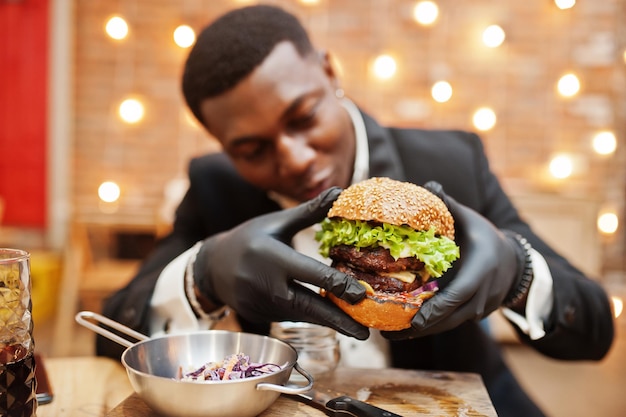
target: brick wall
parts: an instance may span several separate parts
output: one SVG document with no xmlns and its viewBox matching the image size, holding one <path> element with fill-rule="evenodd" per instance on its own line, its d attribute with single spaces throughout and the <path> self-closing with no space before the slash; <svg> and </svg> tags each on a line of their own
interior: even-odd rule
<svg viewBox="0 0 626 417">
<path fill-rule="evenodd" d="M 600 206 L 610 203 L 622 211 L 626 184 L 626 66 L 623 54 L 626 49 L 626 32 L 622 29 L 626 16 L 626 0 L 581 1 L 571 10 L 558 10 L 550 0 L 506 1 L 476 0 L 469 2 L 439 0 L 440 18 L 431 28 L 417 25 L 410 16 L 415 0 L 320 0 L 317 5 L 305 5 L 295 0 L 271 1 L 296 13 L 308 27 L 316 44 L 334 54 L 341 67 L 343 88 L 349 96 L 383 123 L 476 130 L 471 124 L 472 113 L 480 106 L 491 106 L 499 118 L 495 128 L 481 134 L 494 169 L 512 193 L 549 194 L 588 199 Z M 102 180 L 113 179 L 122 186 L 122 196 L 115 212 L 106 216 L 126 218 L 139 223 L 151 223 L 162 200 L 166 182 L 183 176 L 189 157 L 213 149 L 218 146 L 187 119 L 179 87 L 179 77 L 186 51 L 173 44 L 171 33 L 176 26 L 185 22 L 198 31 L 212 18 L 244 1 L 121 0 L 104 2 L 76 1 L 74 173 L 73 195 L 78 217 L 87 219 L 101 215 L 96 190 Z M 570 179 L 557 182 L 546 179 L 545 172 L 550 157 L 557 152 L 573 152 L 584 168 Z M 373 80 L 368 70 L 369 60 L 382 51 L 396 55 L 399 69 L 395 78 L 384 82 Z M 141 97 L 146 107 L 146 119 L 137 125 L 125 125 L 115 114 L 118 104 L 128 96 Z M 615 155 L 608 157 L 598 157 L 591 151 L 591 136 L 600 129 L 612 129 L 620 141 Z M 580 95 L 565 100 L 555 93 L 557 78 L 570 70 L 578 74 L 582 85 Z M 622 233 L 605 241 L 605 268 L 623 268 L 624 237 Z M 115 13 L 124 16 L 130 26 L 129 37 L 121 42 L 108 38 L 103 29 L 106 19 Z M 495 22 L 504 28 L 508 37 L 502 47 L 490 49 L 480 45 L 481 29 Z M 454 95 L 448 103 L 436 103 L 430 96 L 431 85 L 442 77 L 453 85 Z"/>
</svg>

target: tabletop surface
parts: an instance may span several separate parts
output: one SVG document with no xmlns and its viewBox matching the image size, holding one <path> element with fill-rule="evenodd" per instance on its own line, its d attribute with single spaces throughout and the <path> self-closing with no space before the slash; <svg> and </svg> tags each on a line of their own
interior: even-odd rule
<svg viewBox="0 0 626 417">
<path fill-rule="evenodd" d="M 107 358 L 91 356 L 79 357 L 43 358 L 43 363 L 47 372 L 53 396 L 52 401 L 48 404 L 38 406 L 37 417 L 93 417 L 104 416 L 113 408 L 134 392 L 123 367 L 120 362 Z"/>
<path fill-rule="evenodd" d="M 496 414 L 480 376 L 469 373 L 434 372 L 392 369 L 369 369 L 339 368 L 332 374 L 315 382 L 317 389 L 333 395 L 350 395 L 403 416 L 443 416 L 492 417 Z M 91 416 L 114 417 L 158 417 L 155 413 L 134 393 L 123 366 L 115 360 L 98 357 L 79 357 L 75 358 L 44 358 L 54 396 L 53 402 L 38 407 L 38 417 L 74 417 Z M 280 395 L 277 400 L 263 413 L 261 417 L 304 416 L 325 416 L 322 411 Z"/>
<path fill-rule="evenodd" d="M 394 369 L 376 370 L 369 369 L 339 368 L 331 376 L 315 381 L 315 388 L 334 395 L 346 395 L 365 400 L 369 403 L 403 416 L 447 416 L 488 417 L 497 416 L 480 376 L 476 374 L 462 373 L 414 371 Z M 260 417 L 285 417 L 290 416 L 305 417 L 325 416 L 323 412 L 304 404 L 281 395 Z M 108 413 L 105 417 L 158 417 L 137 394 L 133 394 Z"/>
</svg>

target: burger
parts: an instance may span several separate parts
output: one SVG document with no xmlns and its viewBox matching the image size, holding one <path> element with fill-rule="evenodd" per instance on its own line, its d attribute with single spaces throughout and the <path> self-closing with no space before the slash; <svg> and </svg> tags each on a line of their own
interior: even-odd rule
<svg viewBox="0 0 626 417">
<path fill-rule="evenodd" d="M 340 299 L 329 292 L 324 294 L 344 311 L 360 323 L 368 327 L 388 331 L 401 330 L 410 327 L 411 320 L 421 307 L 424 301 L 432 297 L 438 289 L 437 281 L 459 256 L 459 249 L 454 240 L 455 231 L 453 218 L 443 201 L 426 189 L 414 184 L 381 177 L 376 177 L 352 185 L 342 191 L 328 213 L 315 237 L 320 243 L 319 253 L 332 260 L 332 267 L 358 280 L 366 288 L 366 298 L 353 305 Z"/>
</svg>

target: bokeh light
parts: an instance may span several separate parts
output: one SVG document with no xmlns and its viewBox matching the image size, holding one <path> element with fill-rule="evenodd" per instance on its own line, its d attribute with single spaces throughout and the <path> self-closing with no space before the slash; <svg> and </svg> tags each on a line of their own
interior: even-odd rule
<svg viewBox="0 0 626 417">
<path fill-rule="evenodd" d="M 395 59 L 389 55 L 379 55 L 375 60 L 373 66 L 373 71 L 375 76 L 380 79 L 384 80 L 392 78 L 395 74 L 397 69 L 397 65 Z"/>
<path fill-rule="evenodd" d="M 500 46 L 504 41 L 506 36 L 504 30 L 500 26 L 496 25 L 491 25 L 484 30 L 482 36 L 483 43 L 490 48 L 494 48 Z"/>
<path fill-rule="evenodd" d="M 449 101 L 452 96 L 453 90 L 451 85 L 446 81 L 437 81 L 433 86 L 431 90 L 431 94 L 434 100 L 438 102 L 443 103 Z"/>
<path fill-rule="evenodd" d="M 613 308 L 614 316 L 616 319 L 620 317 L 623 311 L 623 301 L 621 297 L 615 296 L 611 296 L 611 300 L 613 305 Z"/>
<path fill-rule="evenodd" d="M 98 196 L 103 202 L 110 203 L 117 201 L 119 198 L 121 193 L 120 188 L 118 184 L 112 181 L 106 181 L 101 183 L 98 189 Z"/>
<path fill-rule="evenodd" d="M 555 0 L 555 3 L 558 8 L 563 10 L 572 8 L 576 4 L 576 0 Z"/>
<path fill-rule="evenodd" d="M 190 26 L 186 25 L 179 25 L 175 30 L 173 34 L 174 41 L 178 46 L 182 48 L 187 48 L 194 44 L 196 38 L 194 30 Z"/>
<path fill-rule="evenodd" d="M 119 108 L 119 115 L 125 122 L 133 124 L 139 122 L 143 118 L 144 114 L 144 107 L 142 103 L 138 100 L 134 99 L 125 99 L 121 104 Z"/>
<path fill-rule="evenodd" d="M 580 82 L 577 76 L 572 73 L 568 73 L 560 78 L 558 82 L 558 90 L 561 95 L 567 97 L 571 97 L 575 95 L 579 92 L 580 88 Z"/>
<path fill-rule="evenodd" d="M 420 24 L 425 25 L 430 25 L 434 23 L 437 19 L 439 14 L 439 10 L 437 4 L 431 1 L 419 1 L 415 6 L 413 10 L 413 16 L 416 21 Z"/>
<path fill-rule="evenodd" d="M 484 107 L 479 109 L 474 113 L 473 118 L 473 123 L 476 128 L 482 131 L 486 131 L 491 129 L 495 126 L 497 119 L 495 112 L 491 109 L 487 107 Z"/>
<path fill-rule="evenodd" d="M 553 158 L 550 162 L 549 167 L 550 174 L 555 178 L 559 179 L 563 179 L 567 178 L 571 176 L 573 172 L 574 166 L 572 158 L 567 155 L 558 155 Z"/>
<path fill-rule="evenodd" d="M 601 213 L 598 217 L 597 222 L 597 227 L 599 231 L 605 234 L 612 234 L 616 232 L 618 228 L 619 224 L 619 220 L 617 214 L 611 211 Z"/>
<path fill-rule="evenodd" d="M 108 20 L 105 26 L 105 30 L 108 35 L 112 38 L 117 40 L 121 40 L 125 38 L 128 34 L 129 28 L 126 22 L 123 18 L 118 16 L 115 16 Z"/>
<path fill-rule="evenodd" d="M 616 149 L 617 145 L 617 141 L 615 136 L 613 132 L 609 131 L 603 131 L 596 134 L 593 139 L 593 148 L 596 153 L 603 155 L 608 155 L 614 153 Z"/>
</svg>

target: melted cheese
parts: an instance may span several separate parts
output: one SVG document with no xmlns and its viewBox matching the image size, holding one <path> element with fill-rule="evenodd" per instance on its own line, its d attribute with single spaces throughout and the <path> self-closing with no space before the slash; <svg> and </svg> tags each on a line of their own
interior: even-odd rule
<svg viewBox="0 0 626 417">
<path fill-rule="evenodd" d="M 361 280 L 358 280 L 358 281 L 366 290 L 366 294 L 370 294 L 370 295 L 374 294 L 374 291 L 370 284 L 365 281 Z"/>
<path fill-rule="evenodd" d="M 415 280 L 416 276 L 414 273 L 407 271 L 399 271 L 397 272 L 380 272 L 379 274 L 383 276 L 391 277 L 406 283 L 411 283 Z"/>
</svg>

